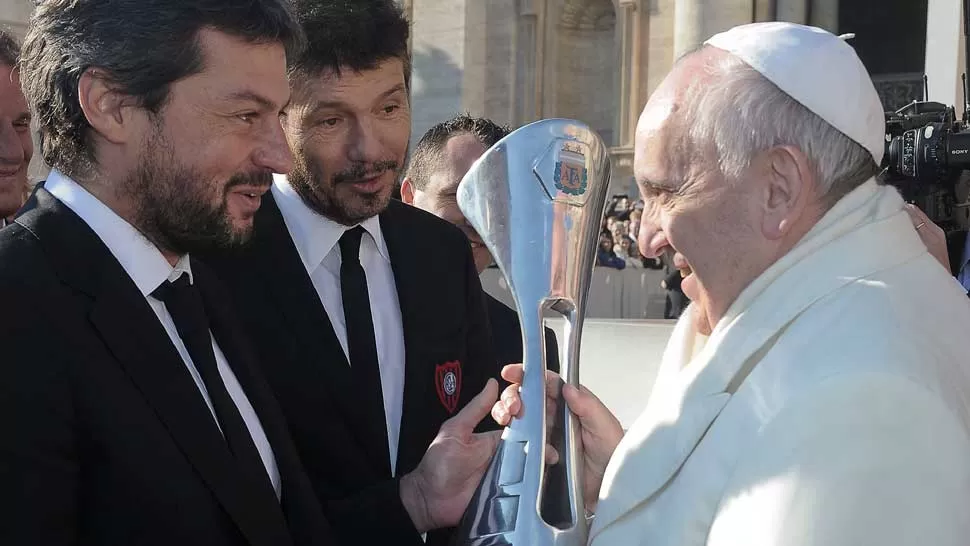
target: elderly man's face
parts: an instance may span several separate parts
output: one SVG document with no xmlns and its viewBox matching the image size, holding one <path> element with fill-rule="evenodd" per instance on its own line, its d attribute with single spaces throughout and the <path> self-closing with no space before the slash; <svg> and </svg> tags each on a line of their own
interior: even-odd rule
<svg viewBox="0 0 970 546">
<path fill-rule="evenodd" d="M 411 121 L 403 61 L 397 58 L 388 58 L 374 68 L 358 72 L 345 66 L 337 73 L 328 70 L 309 81 L 295 83 L 293 104 L 286 111 L 284 125 L 294 156 L 294 166 L 289 181 L 307 204 L 317 212 L 339 223 L 353 225 L 382 212 L 387 206 L 394 190 L 398 174 L 406 155 Z"/>
<path fill-rule="evenodd" d="M 457 203 L 457 189 L 462 179 L 474 163 L 487 150 L 474 134 L 462 133 L 452 137 L 445 143 L 435 168 L 429 177 L 427 185 L 424 189 L 410 188 L 402 188 L 402 198 L 406 202 L 431 213 L 455 225 L 464 231 L 469 238 L 476 267 L 481 274 L 492 262 L 492 258 L 477 232 L 468 224 Z M 410 185 L 410 181 L 405 181 L 405 185 Z"/>
<path fill-rule="evenodd" d="M 7 217 L 12 215 L 20 208 L 27 185 L 27 173 L 33 150 L 30 127 L 30 116 L 26 101 L 21 91 L 18 71 L 8 65 L 0 64 L 0 217 Z"/>
<path fill-rule="evenodd" d="M 695 325 L 700 332 L 708 334 L 750 279 L 745 263 L 757 243 L 751 220 L 756 217 L 756 198 L 750 194 L 756 184 L 730 182 L 722 176 L 714 159 L 694 156 L 688 161 L 685 150 L 683 109 L 687 98 L 684 93 L 691 82 L 704 77 L 698 55 L 681 61 L 651 98 L 639 120 L 635 142 L 635 174 L 644 204 L 638 236 L 639 249 L 643 256 L 652 258 L 671 252 L 674 264 L 685 277 L 682 286 L 684 292 L 694 303 Z"/>
</svg>

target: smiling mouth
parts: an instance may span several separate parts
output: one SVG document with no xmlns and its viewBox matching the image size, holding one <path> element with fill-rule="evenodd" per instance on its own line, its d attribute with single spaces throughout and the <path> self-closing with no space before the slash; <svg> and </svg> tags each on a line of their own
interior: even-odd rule
<svg viewBox="0 0 970 546">
<path fill-rule="evenodd" d="M 664 251 L 665 256 L 670 263 L 679 271 L 681 278 L 685 278 L 692 274 L 692 269 L 691 267 L 684 257 L 672 248 L 668 246 Z"/>
<path fill-rule="evenodd" d="M 267 191 L 239 191 L 238 194 L 251 198 L 258 198 L 263 196 Z"/>
<path fill-rule="evenodd" d="M 254 205 L 258 206 L 261 198 L 264 195 L 269 191 L 270 186 L 260 186 L 247 184 L 238 186 L 229 191 L 231 193 L 246 198 Z"/>
</svg>

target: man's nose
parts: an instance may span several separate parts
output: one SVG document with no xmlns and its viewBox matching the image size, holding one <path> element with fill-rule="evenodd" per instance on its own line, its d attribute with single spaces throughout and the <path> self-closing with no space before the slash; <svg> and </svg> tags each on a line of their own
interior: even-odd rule
<svg viewBox="0 0 970 546">
<path fill-rule="evenodd" d="M 293 163 L 291 151 L 285 137 L 282 126 L 279 122 L 275 121 L 270 123 L 263 140 L 253 156 L 253 161 L 257 166 L 278 174 L 287 174 L 292 168 Z"/>
<path fill-rule="evenodd" d="M 19 166 L 25 160 L 25 152 L 19 135 L 14 127 L 9 121 L 0 122 L 0 161 L 3 165 L 8 167 Z"/>
<path fill-rule="evenodd" d="M 359 116 L 353 126 L 349 154 L 351 160 L 360 162 L 369 163 L 380 161 L 385 158 L 384 147 L 379 129 L 373 121 Z"/>
<path fill-rule="evenodd" d="M 650 258 L 659 258 L 663 253 L 665 248 L 669 246 L 669 242 L 663 230 L 657 225 L 647 221 L 642 221 L 637 236 L 638 249 L 643 257 Z"/>
</svg>

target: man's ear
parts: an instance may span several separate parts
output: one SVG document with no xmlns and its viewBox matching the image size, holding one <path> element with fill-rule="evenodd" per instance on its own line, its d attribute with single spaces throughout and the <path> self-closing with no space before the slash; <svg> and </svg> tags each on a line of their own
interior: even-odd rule
<svg viewBox="0 0 970 546">
<path fill-rule="evenodd" d="M 781 239 L 792 230 L 793 226 L 802 216 L 810 201 L 809 197 L 814 188 L 815 180 L 806 155 L 799 149 L 789 146 L 779 146 L 764 152 L 763 164 L 767 177 L 767 184 L 764 189 L 764 216 L 762 228 L 765 237 L 774 240 Z"/>
<path fill-rule="evenodd" d="M 401 200 L 405 203 L 409 205 L 414 205 L 415 191 L 416 191 L 412 182 L 409 177 L 405 177 L 401 184 Z"/>
<path fill-rule="evenodd" d="M 124 144 L 131 136 L 135 121 L 132 111 L 133 100 L 130 96 L 122 94 L 116 90 L 103 70 L 96 68 L 89 68 L 81 75 L 78 85 L 79 104 L 90 126 L 104 139 L 115 144 Z"/>
</svg>

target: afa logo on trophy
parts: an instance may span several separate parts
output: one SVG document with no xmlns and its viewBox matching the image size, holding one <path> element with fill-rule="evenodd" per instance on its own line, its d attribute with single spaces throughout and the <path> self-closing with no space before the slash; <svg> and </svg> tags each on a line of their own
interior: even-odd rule
<svg viewBox="0 0 970 546">
<path fill-rule="evenodd" d="M 566 194 L 578 196 L 586 192 L 588 172 L 586 166 L 586 157 L 582 143 L 565 141 L 561 146 L 556 164 L 554 180 L 556 188 Z"/>
</svg>

